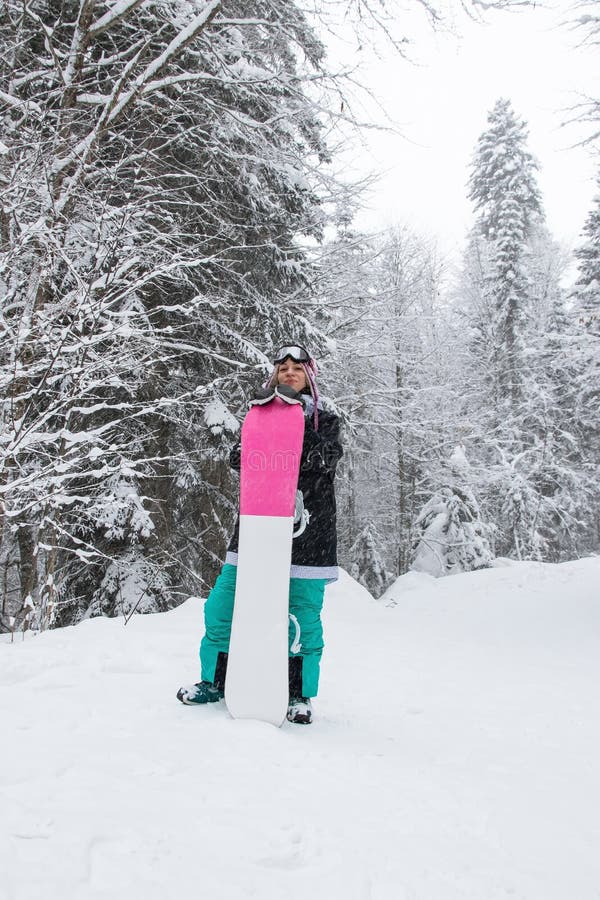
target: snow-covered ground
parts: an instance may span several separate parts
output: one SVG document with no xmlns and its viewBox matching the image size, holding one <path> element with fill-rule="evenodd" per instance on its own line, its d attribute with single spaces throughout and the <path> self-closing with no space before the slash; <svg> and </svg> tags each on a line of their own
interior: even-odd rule
<svg viewBox="0 0 600 900">
<path fill-rule="evenodd" d="M 600 557 L 556 566 L 523 562 L 439 580 L 416 574 L 404 576 L 379 604 L 347 576 L 327 591 L 326 648 L 315 722 L 311 727 L 232 721 L 222 703 L 205 708 L 183 707 L 174 698 L 179 684 L 197 680 L 197 646 L 201 631 L 201 600 L 192 599 L 172 613 L 134 618 L 125 629 L 122 620 L 97 619 L 20 643 L 0 645 L 1 796 L 0 801 L 0 897 L 4 900 L 162 900 L 258 898 L 262 900 L 507 900 L 599 900 L 600 884 Z"/>
</svg>

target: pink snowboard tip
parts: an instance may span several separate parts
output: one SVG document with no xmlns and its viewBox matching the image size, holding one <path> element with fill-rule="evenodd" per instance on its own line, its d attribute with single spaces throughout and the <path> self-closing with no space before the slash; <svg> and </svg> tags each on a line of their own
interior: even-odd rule
<svg viewBox="0 0 600 900">
<path fill-rule="evenodd" d="M 293 516 L 304 431 L 304 419 L 301 405 L 289 405 L 277 397 L 267 405 L 254 407 L 248 413 L 242 427 L 240 514 L 245 515 L 286 517 Z"/>
</svg>

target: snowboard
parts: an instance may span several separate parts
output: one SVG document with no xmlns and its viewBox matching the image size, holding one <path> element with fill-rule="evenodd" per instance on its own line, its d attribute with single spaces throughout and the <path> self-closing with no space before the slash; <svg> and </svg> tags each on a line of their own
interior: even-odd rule
<svg viewBox="0 0 600 900">
<path fill-rule="evenodd" d="M 246 415 L 241 433 L 240 509 L 237 578 L 225 688 L 225 701 L 233 718 L 257 719 L 280 726 L 285 718 L 288 704 L 288 636 L 289 586 L 295 502 L 304 432 L 304 419 L 302 405 L 288 403 L 275 396 L 267 404 L 253 406 Z"/>
</svg>

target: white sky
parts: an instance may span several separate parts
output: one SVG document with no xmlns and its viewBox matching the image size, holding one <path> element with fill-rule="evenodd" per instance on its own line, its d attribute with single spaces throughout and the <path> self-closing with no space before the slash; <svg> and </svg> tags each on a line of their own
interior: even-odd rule
<svg viewBox="0 0 600 900">
<path fill-rule="evenodd" d="M 576 245 L 595 192 L 594 178 L 596 165 L 589 149 L 572 146 L 589 132 L 579 126 L 561 127 L 577 94 L 600 97 L 600 69 L 597 49 L 577 47 L 577 38 L 564 23 L 569 4 L 555 2 L 551 10 L 538 7 L 511 13 L 488 13 L 485 26 L 461 16 L 455 25 L 461 36 L 434 33 L 423 23 L 418 24 L 415 46 L 419 64 L 415 66 L 396 57 L 389 47 L 379 61 L 371 51 L 357 52 L 349 41 L 344 57 L 362 61 L 360 81 L 369 86 L 403 135 L 369 131 L 363 147 L 352 150 L 352 160 L 361 174 L 374 169 L 385 173 L 371 197 L 371 209 L 362 213 L 358 224 L 372 231 L 393 222 L 406 222 L 428 234 L 437 235 L 443 251 L 458 251 L 474 218 L 466 193 L 470 162 L 478 136 L 486 127 L 488 113 L 500 96 L 510 99 L 516 112 L 529 123 L 529 148 L 540 162 L 539 183 L 543 194 L 548 224 L 555 238 L 571 246 Z M 384 117 L 374 103 L 357 112 L 383 124 Z"/>
</svg>

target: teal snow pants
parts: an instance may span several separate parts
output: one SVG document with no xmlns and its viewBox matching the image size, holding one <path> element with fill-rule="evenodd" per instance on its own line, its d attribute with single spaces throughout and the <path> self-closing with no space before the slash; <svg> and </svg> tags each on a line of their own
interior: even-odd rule
<svg viewBox="0 0 600 900">
<path fill-rule="evenodd" d="M 322 609 L 326 579 L 290 578 L 289 608 L 290 614 L 289 649 L 290 696 L 315 697 L 318 690 L 320 663 L 323 647 L 323 632 L 320 614 Z M 228 653 L 237 573 L 237 567 L 225 563 L 206 601 L 204 609 L 205 633 L 200 646 L 201 680 L 221 683 L 223 661 Z M 295 643 L 301 644 L 300 652 L 291 652 Z"/>
</svg>

